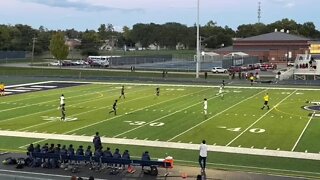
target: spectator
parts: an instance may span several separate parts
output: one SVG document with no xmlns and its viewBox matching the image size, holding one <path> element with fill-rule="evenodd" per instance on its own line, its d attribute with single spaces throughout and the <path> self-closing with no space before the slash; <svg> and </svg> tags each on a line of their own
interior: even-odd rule
<svg viewBox="0 0 320 180">
<path fill-rule="evenodd" d="M 145 151 L 142 155 L 142 156 L 141 160 L 144 161 L 150 161 L 151 159 L 149 154 L 148 151 Z M 142 166 L 142 171 L 144 168 L 144 166 Z"/>
<path fill-rule="evenodd" d="M 34 152 L 39 153 L 41 151 L 40 148 L 40 144 L 37 144 L 35 148 L 34 147 Z"/>
<path fill-rule="evenodd" d="M 206 142 L 207 141 L 203 140 L 201 145 L 200 146 L 199 161 L 199 162 L 201 168 L 201 172 L 205 172 L 206 165 L 207 151 L 207 147 Z"/>
<path fill-rule="evenodd" d="M 99 132 L 96 132 L 96 134 L 93 139 L 93 145 L 94 143 L 95 151 L 96 151 L 101 147 L 102 147 L 101 139 L 99 135 Z"/>
<path fill-rule="evenodd" d="M 86 150 L 85 152 L 85 156 L 88 157 L 92 157 L 92 155 L 91 146 L 89 145 Z"/>
<path fill-rule="evenodd" d="M 208 74 L 207 73 L 206 71 L 204 74 L 205 79 L 207 79 Z"/>
<path fill-rule="evenodd" d="M 34 152 L 34 148 L 35 149 L 33 145 L 34 144 L 30 144 L 28 148 L 27 149 L 27 155 L 31 157 L 33 152 Z"/>
<path fill-rule="evenodd" d="M 54 149 L 54 153 L 56 154 L 60 154 L 61 146 L 61 144 L 57 144 L 57 145 Z"/>
<path fill-rule="evenodd" d="M 49 148 L 48 149 L 48 153 L 54 153 L 54 144 L 51 144 Z"/>
<path fill-rule="evenodd" d="M 122 159 L 130 160 L 130 155 L 128 150 L 125 150 L 122 156 Z"/>
<path fill-rule="evenodd" d="M 116 148 L 114 153 L 113 156 L 114 159 L 121 159 L 121 155 L 118 148 Z M 115 167 L 117 167 L 117 164 L 115 164 Z M 121 166 L 120 164 L 119 166 Z"/>
<path fill-rule="evenodd" d="M 108 148 L 104 151 L 103 156 L 103 157 L 108 158 L 112 158 L 113 156 L 109 147 L 106 147 Z M 108 163 L 107 166 L 109 167 L 113 164 Z"/>
<path fill-rule="evenodd" d="M 68 156 L 73 156 L 74 154 L 74 149 L 72 144 L 70 144 L 68 149 L 67 152 Z"/>
<path fill-rule="evenodd" d="M 104 157 L 108 158 L 112 158 L 113 156 L 111 152 L 109 147 L 108 146 L 106 150 L 105 150 L 103 154 L 104 154 Z"/>
<path fill-rule="evenodd" d="M 84 154 L 83 146 L 81 144 L 78 149 L 76 151 L 76 155 L 79 156 L 83 156 Z"/>
<path fill-rule="evenodd" d="M 94 180 L 94 177 L 92 176 L 90 176 L 88 180 Z"/>
<path fill-rule="evenodd" d="M 103 153 L 102 148 L 104 147 L 101 147 L 95 151 L 94 156 L 99 158 L 103 156 Z"/>
<path fill-rule="evenodd" d="M 125 150 L 122 156 L 122 159 L 126 160 L 130 160 L 130 155 L 128 150 Z M 123 164 L 123 168 L 125 168 L 125 164 Z M 128 170 L 130 166 L 131 165 L 128 165 Z"/>
<path fill-rule="evenodd" d="M 48 143 L 44 143 L 46 144 L 41 148 L 41 153 L 47 153 L 48 151 Z"/>
<path fill-rule="evenodd" d="M 72 176 L 71 179 L 72 180 L 77 180 L 77 177 L 76 176 Z"/>
<path fill-rule="evenodd" d="M 258 81 L 260 78 L 259 74 L 260 73 L 256 72 L 255 76 Z"/>
<path fill-rule="evenodd" d="M 66 145 L 63 145 L 60 151 L 60 155 L 67 155 L 67 152 Z"/>
</svg>

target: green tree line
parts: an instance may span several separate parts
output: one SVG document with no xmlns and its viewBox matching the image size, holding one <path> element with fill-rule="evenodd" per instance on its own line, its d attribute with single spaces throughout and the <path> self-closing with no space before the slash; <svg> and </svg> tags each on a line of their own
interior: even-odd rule
<svg viewBox="0 0 320 180">
<path fill-rule="evenodd" d="M 125 46 L 130 47 L 134 47 L 137 42 L 143 47 L 147 47 L 151 44 L 168 49 L 175 49 L 177 44 L 183 44 L 188 49 L 196 49 L 196 26 L 187 26 L 179 23 L 171 22 L 163 24 L 159 24 L 151 23 L 147 24 L 139 23 L 130 28 L 126 26 L 119 32 L 115 30 L 112 24 L 101 24 L 97 30 L 90 30 L 80 31 L 73 29 L 60 30 L 59 32 L 64 34 L 65 38 L 76 39 L 81 40 L 81 46 L 77 47 L 85 54 L 91 54 L 97 52 L 98 48 L 107 40 L 111 41 L 114 47 L 121 48 Z M 204 47 L 212 49 L 231 45 L 233 38 L 243 38 L 262 34 L 272 32 L 276 29 L 282 29 L 289 30 L 291 34 L 299 35 L 315 39 L 320 39 L 320 32 L 315 26 L 313 22 L 307 22 L 300 24 L 293 20 L 287 19 L 283 19 L 269 24 L 258 23 L 254 24 L 244 24 L 239 26 L 234 30 L 227 26 L 223 27 L 219 26 L 215 22 L 211 21 L 200 27 L 201 42 Z M 49 51 L 50 42 L 53 36 L 58 31 L 49 30 L 42 26 L 37 29 L 35 29 L 28 25 L 18 24 L 14 25 L 0 25 L 0 50 L 5 51 L 32 51 L 32 38 L 36 38 L 35 49 L 35 53 L 39 54 L 45 51 Z"/>
</svg>

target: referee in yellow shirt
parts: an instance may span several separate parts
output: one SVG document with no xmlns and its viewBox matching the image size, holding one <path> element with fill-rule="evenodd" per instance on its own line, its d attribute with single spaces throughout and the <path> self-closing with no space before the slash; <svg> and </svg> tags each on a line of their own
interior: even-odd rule
<svg viewBox="0 0 320 180">
<path fill-rule="evenodd" d="M 263 110 L 267 105 L 268 111 L 270 109 L 268 104 L 269 98 L 269 96 L 267 92 L 263 98 L 264 100 L 264 104 L 262 108 L 260 109 Z"/>
<path fill-rule="evenodd" d="M 254 76 L 252 74 L 249 79 L 250 79 L 251 86 L 253 86 L 254 78 Z"/>
<path fill-rule="evenodd" d="M 4 96 L 5 94 L 5 86 L 3 82 L 1 82 L 0 85 L 0 96 Z"/>
</svg>

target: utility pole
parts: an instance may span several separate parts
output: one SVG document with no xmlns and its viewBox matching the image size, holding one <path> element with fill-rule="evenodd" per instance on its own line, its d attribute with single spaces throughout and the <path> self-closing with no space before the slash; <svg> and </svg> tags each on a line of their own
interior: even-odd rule
<svg viewBox="0 0 320 180">
<path fill-rule="evenodd" d="M 32 53 L 31 66 L 33 66 L 34 56 L 35 43 L 37 38 L 35 37 L 33 38 L 32 39 L 33 44 L 32 49 Z"/>
<path fill-rule="evenodd" d="M 197 46 L 196 59 L 196 78 L 199 78 L 199 72 L 200 66 L 199 68 L 200 64 L 199 66 L 200 60 L 200 41 L 199 37 L 200 39 L 199 35 L 200 37 L 199 22 L 199 9 L 200 3 L 199 1 L 201 0 L 197 0 L 197 42 L 196 40 L 197 45 L 196 48 Z"/>
</svg>

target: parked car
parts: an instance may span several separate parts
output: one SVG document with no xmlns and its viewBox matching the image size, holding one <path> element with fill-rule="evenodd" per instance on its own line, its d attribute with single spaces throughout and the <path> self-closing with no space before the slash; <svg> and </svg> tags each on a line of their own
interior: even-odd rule
<svg viewBox="0 0 320 180">
<path fill-rule="evenodd" d="M 49 65 L 52 66 L 58 66 L 63 65 L 58 61 L 52 61 L 54 62 L 50 62 Z"/>
<path fill-rule="evenodd" d="M 277 69 L 277 65 L 272 63 L 264 63 L 260 65 L 260 70 L 263 69 Z"/>
<path fill-rule="evenodd" d="M 227 69 L 225 69 L 221 67 L 213 67 L 211 71 L 213 72 L 211 73 L 227 73 Z"/>
<path fill-rule="evenodd" d="M 72 61 L 72 65 L 88 65 L 88 63 L 86 61 L 82 60 L 78 60 L 76 61 Z"/>
<path fill-rule="evenodd" d="M 228 71 L 231 72 L 241 72 L 241 67 L 239 66 L 232 66 L 228 68 Z"/>
<path fill-rule="evenodd" d="M 291 61 L 288 61 L 287 64 L 288 67 L 291 67 L 295 66 L 295 63 Z"/>
</svg>

